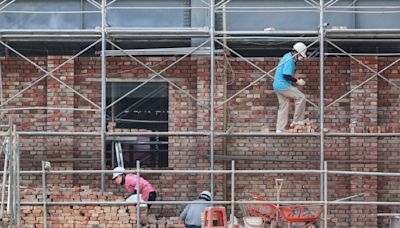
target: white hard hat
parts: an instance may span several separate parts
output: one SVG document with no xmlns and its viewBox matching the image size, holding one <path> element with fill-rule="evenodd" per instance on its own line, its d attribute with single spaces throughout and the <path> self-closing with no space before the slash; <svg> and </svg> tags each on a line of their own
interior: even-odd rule
<svg viewBox="0 0 400 228">
<path fill-rule="evenodd" d="M 206 199 L 204 200 L 211 201 L 211 193 L 208 191 L 204 191 L 199 194 L 199 198 Z"/>
<path fill-rule="evenodd" d="M 299 53 L 302 57 L 307 58 L 307 47 L 304 43 L 300 42 L 296 43 L 293 47 L 293 49 Z"/>
<path fill-rule="evenodd" d="M 113 180 L 117 178 L 118 176 L 123 174 L 125 171 L 126 170 L 122 167 L 116 167 L 112 170 L 115 171 L 113 174 L 112 178 Z"/>
</svg>

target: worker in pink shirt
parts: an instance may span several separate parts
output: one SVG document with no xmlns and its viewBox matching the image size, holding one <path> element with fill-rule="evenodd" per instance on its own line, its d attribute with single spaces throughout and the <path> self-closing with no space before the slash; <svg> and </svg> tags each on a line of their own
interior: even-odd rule
<svg viewBox="0 0 400 228">
<path fill-rule="evenodd" d="M 115 183 L 121 185 L 125 187 L 129 194 L 129 195 L 136 194 L 137 175 L 133 174 L 125 174 L 125 169 L 121 167 L 116 167 L 115 169 L 114 167 L 113 179 Z M 152 186 L 148 181 L 141 177 L 140 178 L 139 183 L 139 187 L 140 193 L 144 201 L 155 201 L 157 196 L 155 189 Z M 150 208 L 152 204 L 148 204 L 148 208 Z"/>
</svg>

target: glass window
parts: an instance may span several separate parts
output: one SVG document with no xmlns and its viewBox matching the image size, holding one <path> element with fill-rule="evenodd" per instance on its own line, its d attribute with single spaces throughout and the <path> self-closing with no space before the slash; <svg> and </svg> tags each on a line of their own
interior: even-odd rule
<svg viewBox="0 0 400 228">
<path fill-rule="evenodd" d="M 124 97 L 107 110 L 106 117 L 108 131 L 133 132 L 147 132 L 168 131 L 168 83 L 148 83 L 143 85 L 139 82 L 107 82 L 107 106 Z M 122 151 L 123 160 L 125 168 L 132 168 L 136 166 L 136 160 L 140 161 L 142 167 L 168 167 L 168 137 L 150 136 L 131 136 L 129 137 L 114 137 L 108 138 L 106 146 L 107 150 L 106 157 L 107 165 L 113 166 L 117 166 L 117 160 L 115 154 L 115 144 L 120 142 Z M 130 93 L 126 97 L 126 93 L 135 90 Z"/>
</svg>

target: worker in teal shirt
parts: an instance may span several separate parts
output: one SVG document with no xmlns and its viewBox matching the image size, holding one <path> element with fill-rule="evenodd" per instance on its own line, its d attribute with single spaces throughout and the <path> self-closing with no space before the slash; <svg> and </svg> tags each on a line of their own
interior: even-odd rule
<svg viewBox="0 0 400 228">
<path fill-rule="evenodd" d="M 306 57 L 307 48 L 304 43 L 299 42 L 294 45 L 292 50 L 284 55 L 279 62 L 279 66 L 276 70 L 273 83 L 273 88 L 278 98 L 279 105 L 277 121 L 276 128 L 276 133 L 281 133 L 285 128 L 288 122 L 289 106 L 289 102 L 292 98 L 295 102 L 295 110 L 291 126 L 296 125 L 304 125 L 305 110 L 305 106 L 306 102 L 304 94 L 292 85 L 296 84 L 300 86 L 305 85 L 305 81 L 299 78 L 299 74 L 296 74 L 295 71 L 296 61 L 299 61 Z"/>
</svg>

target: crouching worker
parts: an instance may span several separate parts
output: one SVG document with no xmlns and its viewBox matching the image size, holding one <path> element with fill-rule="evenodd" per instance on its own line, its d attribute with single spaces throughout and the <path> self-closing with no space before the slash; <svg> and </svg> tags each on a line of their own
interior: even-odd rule
<svg viewBox="0 0 400 228">
<path fill-rule="evenodd" d="M 180 216 L 183 221 L 184 219 L 184 221 L 186 228 L 201 228 L 201 217 L 206 208 L 211 206 L 211 204 L 209 203 L 195 203 L 198 202 L 204 202 L 211 201 L 211 193 L 208 191 L 205 191 L 201 192 L 198 198 L 200 199 L 194 201 L 186 206 Z"/>
<path fill-rule="evenodd" d="M 129 195 L 136 194 L 137 175 L 133 174 L 125 174 L 125 169 L 121 167 L 117 167 L 113 169 L 114 171 L 112 179 L 113 179 L 115 183 L 124 186 L 127 191 Z M 141 196 L 145 201 L 155 201 L 157 196 L 155 189 L 152 186 L 148 181 L 141 177 L 140 176 L 139 184 L 139 188 Z M 148 204 L 148 209 L 150 209 L 151 205 L 152 204 Z"/>
</svg>

